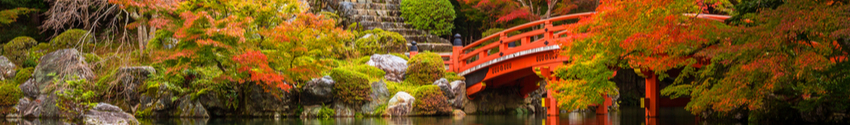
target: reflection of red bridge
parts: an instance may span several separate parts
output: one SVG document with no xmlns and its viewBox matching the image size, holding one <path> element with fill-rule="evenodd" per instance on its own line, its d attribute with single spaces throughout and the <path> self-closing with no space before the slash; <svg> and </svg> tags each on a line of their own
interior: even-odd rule
<svg viewBox="0 0 850 125">
<path fill-rule="evenodd" d="M 507 29 L 498 33 L 485 37 L 466 46 L 462 45 L 459 38 L 454 41 L 451 55 L 441 55 L 450 59 L 444 63 L 448 66 L 448 71 L 452 71 L 466 77 L 467 89 L 467 95 L 473 95 L 487 88 L 495 88 L 505 86 L 521 86 L 521 94 L 525 97 L 529 93 L 539 88 L 537 82 L 544 79 L 536 75 L 532 69 L 540 68 L 543 76 L 550 77 L 547 79 L 555 79 L 551 74 L 553 69 L 568 61 L 568 57 L 557 54 L 561 47 L 558 43 L 562 41 L 567 41 L 580 34 L 570 34 L 563 22 L 571 21 L 576 22 L 579 18 L 591 16 L 595 12 L 589 12 L 561 16 L 532 22 Z M 646 112 L 647 117 L 655 117 L 659 103 L 670 102 L 678 101 L 667 99 L 662 101 L 658 98 L 657 77 L 651 73 L 646 73 L 646 103 L 647 101 Z M 546 106 L 551 106 L 547 114 L 554 115 L 558 113 L 554 99 L 550 94 L 544 102 Z M 730 18 L 727 16 L 704 14 L 698 14 L 699 18 L 721 21 Z M 607 108 L 599 108 L 596 113 L 607 114 Z M 611 105 L 610 99 L 606 99 L 604 106 Z M 518 31 L 523 33 L 515 35 L 506 34 Z M 542 25 L 542 28 L 532 29 Z M 679 101 L 690 101 L 680 99 Z M 694 14 L 684 14 L 692 16 Z"/>
</svg>

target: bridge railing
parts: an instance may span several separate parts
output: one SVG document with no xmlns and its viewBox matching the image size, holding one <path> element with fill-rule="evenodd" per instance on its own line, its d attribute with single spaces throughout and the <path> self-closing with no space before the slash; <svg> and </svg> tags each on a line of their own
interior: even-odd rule
<svg viewBox="0 0 850 125">
<path fill-rule="evenodd" d="M 459 46 L 457 40 L 450 59 L 446 64 L 449 65 L 449 71 L 454 71 L 459 73 L 459 75 L 465 75 L 464 71 L 466 71 L 471 68 L 481 68 L 487 65 L 480 65 L 500 57 L 527 50 L 557 44 L 554 40 L 565 34 L 567 32 L 559 32 L 560 31 L 566 30 L 565 24 L 554 26 L 553 22 L 563 21 L 572 19 L 576 19 L 594 14 L 594 12 L 587 12 L 554 17 L 543 20 L 536 21 L 513 27 L 492 35 L 483 38 L 465 46 Z M 532 29 L 516 35 L 510 35 L 506 33 L 517 31 L 527 30 L 531 28 L 538 28 L 540 29 Z M 493 52 L 498 48 L 498 53 Z M 486 42 L 494 42 L 485 45 Z M 558 35 L 554 33 L 559 31 Z M 538 37 L 537 40 L 533 38 Z M 518 44 L 518 46 L 513 46 Z M 539 28 L 542 25 L 543 27 Z"/>
</svg>

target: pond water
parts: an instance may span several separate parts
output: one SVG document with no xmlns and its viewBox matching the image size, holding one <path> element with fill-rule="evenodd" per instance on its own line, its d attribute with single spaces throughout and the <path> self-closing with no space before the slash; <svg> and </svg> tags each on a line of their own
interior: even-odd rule
<svg viewBox="0 0 850 125">
<path fill-rule="evenodd" d="M 554 116 L 548 117 L 541 114 L 535 115 L 468 115 L 463 117 L 441 116 L 419 117 L 401 117 L 387 118 L 375 117 L 353 118 L 308 119 L 296 118 L 223 118 L 201 119 L 139 119 L 141 123 L 145 124 L 164 125 L 273 125 L 277 124 L 284 125 L 319 125 L 336 124 L 349 125 L 347 124 L 364 125 L 552 125 L 556 124 L 561 125 L 637 125 L 646 124 L 644 116 L 644 112 L 642 108 L 622 108 L 620 111 L 612 112 L 606 115 L 598 115 L 593 112 L 569 112 L 562 113 L 558 116 Z M 693 125 L 699 123 L 695 117 L 681 107 L 676 108 L 660 108 L 659 117 L 655 119 L 654 124 L 661 125 Z M 60 123 L 60 120 L 50 119 L 36 119 L 32 120 L 16 120 L 25 124 L 46 124 L 50 125 Z M 14 119 L 0 120 L 0 124 L 16 124 Z"/>
</svg>

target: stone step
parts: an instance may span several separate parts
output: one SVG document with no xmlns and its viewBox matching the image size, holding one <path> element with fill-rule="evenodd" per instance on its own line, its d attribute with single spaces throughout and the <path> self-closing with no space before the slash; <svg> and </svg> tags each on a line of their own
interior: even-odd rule
<svg viewBox="0 0 850 125">
<path fill-rule="evenodd" d="M 363 15 L 354 15 L 350 17 L 348 17 L 352 20 L 363 22 L 365 21 L 382 22 L 404 22 L 403 18 L 402 17 L 394 16 L 381 16 Z"/>
<path fill-rule="evenodd" d="M 359 22 L 359 24 L 368 30 L 376 28 L 389 29 L 403 28 L 411 25 L 407 24 L 399 22 L 385 22 L 367 21 L 363 21 Z"/>
<path fill-rule="evenodd" d="M 353 10 L 355 13 L 355 15 L 364 15 L 381 16 L 401 16 L 401 12 L 398 10 L 387 10 L 371 9 L 367 9 L 357 8 Z"/>
<path fill-rule="evenodd" d="M 353 7 L 355 8 L 362 9 L 368 9 L 385 10 L 400 10 L 400 6 L 399 4 L 389 3 L 353 3 Z"/>
</svg>

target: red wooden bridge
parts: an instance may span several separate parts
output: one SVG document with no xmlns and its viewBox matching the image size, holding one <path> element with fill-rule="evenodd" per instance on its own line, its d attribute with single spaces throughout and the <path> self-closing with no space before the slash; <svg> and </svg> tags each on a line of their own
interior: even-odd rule
<svg viewBox="0 0 850 125">
<path fill-rule="evenodd" d="M 571 22 L 577 22 L 580 18 L 592 15 L 596 12 L 587 12 L 561 16 L 532 22 L 520 25 L 483 38 L 465 46 L 461 43 L 459 34 L 455 35 L 456 38 L 453 43 L 453 53 L 440 56 L 450 59 L 445 62 L 449 71 L 455 72 L 465 77 L 467 85 L 467 95 L 473 95 L 485 89 L 506 86 L 520 86 L 522 96 L 527 98 L 527 94 L 539 88 L 537 82 L 544 79 L 535 74 L 533 69 L 540 68 L 541 74 L 549 79 L 557 79 L 552 75 L 552 70 L 569 61 L 569 57 L 563 56 L 557 53 L 563 47 L 557 43 L 569 41 L 580 34 L 573 34 L 567 31 L 567 25 Z M 646 103 L 646 117 L 655 117 L 659 100 L 657 84 L 657 80 L 654 74 L 647 72 L 646 84 Z M 548 106 L 547 115 L 558 115 L 557 106 L 552 95 L 547 95 L 544 106 Z M 705 14 L 683 14 L 689 16 L 696 16 L 700 18 L 721 21 L 729 18 L 729 16 Z M 607 114 L 607 108 L 598 108 L 597 114 Z M 603 105 L 609 106 L 612 102 L 607 98 Z M 507 34 L 518 31 L 522 33 L 513 35 Z"/>
</svg>

